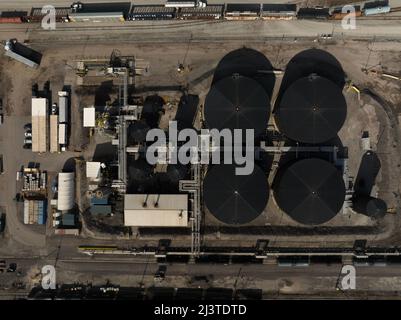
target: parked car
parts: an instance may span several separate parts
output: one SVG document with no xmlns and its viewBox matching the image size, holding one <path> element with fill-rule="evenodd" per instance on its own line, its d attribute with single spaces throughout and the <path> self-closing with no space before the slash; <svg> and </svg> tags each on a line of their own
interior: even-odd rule
<svg viewBox="0 0 401 320">
<path fill-rule="evenodd" d="M 24 144 L 23 147 L 25 149 L 32 149 L 32 144 L 30 143 L 26 144 Z"/>
<path fill-rule="evenodd" d="M 24 144 L 32 144 L 32 138 L 30 137 L 28 137 L 24 139 Z"/>
<path fill-rule="evenodd" d="M 32 128 L 32 124 L 30 123 L 28 123 L 24 125 L 24 130 L 31 130 Z"/>
<path fill-rule="evenodd" d="M 52 115 L 56 115 L 57 113 L 58 108 L 57 107 L 57 103 L 53 103 L 51 109 L 51 113 Z"/>
<path fill-rule="evenodd" d="M 32 137 L 32 133 L 31 130 L 27 130 L 26 132 L 25 130 L 25 134 L 24 132 L 25 137 L 30 138 Z"/>
</svg>

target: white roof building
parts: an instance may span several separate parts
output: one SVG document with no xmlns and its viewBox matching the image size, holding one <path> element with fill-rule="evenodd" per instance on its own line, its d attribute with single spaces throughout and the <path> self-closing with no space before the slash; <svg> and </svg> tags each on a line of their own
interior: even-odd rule
<svg viewBox="0 0 401 320">
<path fill-rule="evenodd" d="M 124 226 L 160 227 L 188 227 L 188 194 L 126 194 L 124 200 Z"/>
<path fill-rule="evenodd" d="M 74 206 L 75 198 L 74 182 L 75 184 L 74 177 L 74 173 L 66 173 L 60 172 L 58 175 L 58 194 L 57 209 L 63 211 L 71 210 Z"/>
<path fill-rule="evenodd" d="M 95 127 L 95 107 L 89 107 L 83 109 L 83 126 L 86 127 Z"/>
<path fill-rule="evenodd" d="M 93 162 L 89 161 L 87 162 L 86 163 L 86 177 L 93 180 L 97 179 L 101 176 L 100 175 L 101 162 Z"/>
<path fill-rule="evenodd" d="M 47 152 L 47 130 L 48 108 L 48 102 L 46 98 L 32 98 L 31 114 L 32 116 L 32 152 Z"/>
</svg>

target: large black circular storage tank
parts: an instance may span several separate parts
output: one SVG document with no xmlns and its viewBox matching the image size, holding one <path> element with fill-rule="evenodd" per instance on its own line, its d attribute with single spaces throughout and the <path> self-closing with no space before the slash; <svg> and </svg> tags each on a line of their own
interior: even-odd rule
<svg viewBox="0 0 401 320">
<path fill-rule="evenodd" d="M 259 216 L 263 211 L 267 204 L 269 193 L 267 178 L 264 173 L 259 167 L 255 166 L 253 172 L 249 175 L 236 175 L 235 169 L 236 165 L 229 165 L 224 164 L 213 166 L 208 172 L 203 182 L 203 195 L 205 204 L 209 211 L 219 220 L 227 224 L 244 224 L 250 222 Z"/>
<path fill-rule="evenodd" d="M 275 114 L 275 119 L 280 131 L 290 139 L 301 142 L 315 144 L 327 141 L 335 137 L 343 125 L 346 117 L 346 102 L 341 89 L 331 81 L 325 78 L 313 75 L 296 80 L 284 93 Z"/>
<path fill-rule="evenodd" d="M 331 163 L 317 158 L 311 158 L 297 161 L 277 174 L 274 184 L 274 193 L 275 199 L 279 207 L 293 219 L 298 222 L 309 225 L 316 225 L 324 223 L 330 220 L 339 212 L 343 205 L 345 197 L 345 185 L 340 171 L 334 167 Z"/>
<path fill-rule="evenodd" d="M 270 108 L 269 97 L 263 87 L 257 82 L 250 78 L 236 75 L 224 78 L 212 86 L 205 100 L 204 113 L 207 127 L 211 129 L 215 128 L 221 130 L 225 128 L 232 129 L 254 129 L 256 137 L 266 130 L 269 118 Z"/>
<path fill-rule="evenodd" d="M 381 199 L 368 196 L 361 195 L 356 197 L 353 200 L 353 208 L 356 212 L 367 215 L 368 216 L 375 219 L 383 218 L 385 215 L 387 211 L 387 204 Z"/>
</svg>

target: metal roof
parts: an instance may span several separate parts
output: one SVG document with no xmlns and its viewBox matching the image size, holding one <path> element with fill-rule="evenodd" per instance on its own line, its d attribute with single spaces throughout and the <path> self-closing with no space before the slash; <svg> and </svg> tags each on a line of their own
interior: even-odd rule
<svg viewBox="0 0 401 320">
<path fill-rule="evenodd" d="M 89 107 L 83 109 L 83 126 L 86 127 L 95 127 L 95 107 Z"/>
<path fill-rule="evenodd" d="M 31 110 L 32 118 L 32 152 L 47 152 L 47 129 L 48 107 L 48 102 L 46 98 L 32 98 L 32 106 Z"/>
<path fill-rule="evenodd" d="M 255 136 L 259 135 L 265 131 L 268 123 L 270 106 L 269 97 L 263 87 L 253 79 L 241 76 L 231 76 L 223 79 L 214 84 L 205 99 L 204 112 L 207 127 L 211 129 L 215 128 L 220 130 L 225 128 L 232 129 L 255 129 Z"/>
<path fill-rule="evenodd" d="M 90 161 L 86 162 L 86 174 L 87 178 L 90 178 L 95 179 L 99 177 L 100 173 L 101 162 L 95 162 Z"/>
<path fill-rule="evenodd" d="M 341 128 L 346 118 L 347 110 L 346 102 L 341 89 L 331 81 L 322 77 L 312 75 L 312 76 L 302 78 L 296 81 L 284 92 L 279 105 L 275 113 L 275 119 L 280 131 L 288 137 L 296 141 L 315 144 L 327 141 L 335 137 L 337 133 Z"/>
<path fill-rule="evenodd" d="M 208 172 L 203 182 L 203 196 L 206 206 L 213 215 L 219 220 L 227 224 L 244 224 L 250 222 L 259 216 L 266 207 L 269 195 L 269 188 L 266 176 L 262 170 L 255 165 L 253 172 L 249 175 L 236 175 L 235 171 L 236 165 L 214 165 Z"/>
<path fill-rule="evenodd" d="M 74 206 L 75 193 L 74 188 L 75 188 L 74 173 L 68 173 L 60 172 L 58 175 L 58 196 L 57 209 L 63 211 L 69 210 L 73 208 Z"/>
<path fill-rule="evenodd" d="M 303 224 L 318 225 L 326 222 L 332 219 L 341 209 L 343 205 L 345 197 L 345 187 L 341 172 L 330 163 L 321 159 L 311 158 L 297 161 L 288 167 L 280 170 L 275 179 L 274 184 L 274 195 L 278 206 L 294 220 Z"/>
<path fill-rule="evenodd" d="M 126 194 L 124 198 L 124 222 L 125 226 L 174 227 L 188 227 L 188 194 Z"/>
</svg>

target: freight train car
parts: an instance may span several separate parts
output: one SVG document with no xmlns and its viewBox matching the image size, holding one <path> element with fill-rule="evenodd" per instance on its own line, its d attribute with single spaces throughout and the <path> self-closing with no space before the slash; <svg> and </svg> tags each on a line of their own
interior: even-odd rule
<svg viewBox="0 0 401 320">
<path fill-rule="evenodd" d="M 329 14 L 329 8 L 301 8 L 298 10 L 297 17 L 299 19 L 322 19 L 320 20 L 328 19 L 330 15 Z"/>
<path fill-rule="evenodd" d="M 176 9 L 172 7 L 166 7 L 162 5 L 133 5 L 129 17 L 129 19 L 133 21 L 136 20 L 163 20 L 174 19 L 176 15 Z"/>
<path fill-rule="evenodd" d="M 181 8 L 179 12 L 178 17 L 181 19 L 191 19 L 216 20 L 220 19 L 223 17 L 224 9 L 224 5 L 207 5 L 209 6 L 203 8 L 199 7 L 193 8 Z"/>
<path fill-rule="evenodd" d="M 2 11 L 0 15 L 0 23 L 21 23 L 26 22 L 26 20 L 28 13 L 25 11 Z"/>
<path fill-rule="evenodd" d="M 72 11 L 69 15 L 70 20 L 73 22 L 102 22 L 125 21 L 128 17 L 131 6 L 131 2 L 117 2 L 115 3 L 89 3 L 85 4 L 79 3 L 74 3 L 71 7 Z"/>
<path fill-rule="evenodd" d="M 297 7 L 296 4 L 262 4 L 261 18 L 264 20 L 288 20 L 296 18 L 297 11 Z"/>
<path fill-rule="evenodd" d="M 337 7 L 339 8 L 335 8 L 331 13 L 331 14 L 330 18 L 336 20 L 341 20 L 345 17 L 349 15 L 351 11 L 349 10 L 345 11 L 347 12 L 341 12 L 343 11 L 341 7 Z M 361 8 L 359 5 L 355 5 L 357 6 L 354 6 L 355 10 L 355 17 L 360 17 L 362 14 Z"/>
<path fill-rule="evenodd" d="M 56 7 L 55 10 L 56 17 L 56 22 L 69 22 L 69 15 L 71 12 L 71 8 L 67 7 Z M 27 19 L 28 22 L 41 22 L 46 14 L 48 13 L 42 13 L 42 8 L 32 8 L 30 14 Z"/>
<path fill-rule="evenodd" d="M 226 20 L 255 20 L 259 18 L 260 17 L 261 9 L 261 4 L 255 3 L 245 3 L 241 4 L 226 4 L 225 17 Z"/>
<path fill-rule="evenodd" d="M 377 1 L 369 2 L 365 3 L 363 10 L 364 15 L 367 16 L 379 14 L 389 13 L 391 9 L 391 8 L 388 1 L 386 0 L 382 1 Z"/>
</svg>

